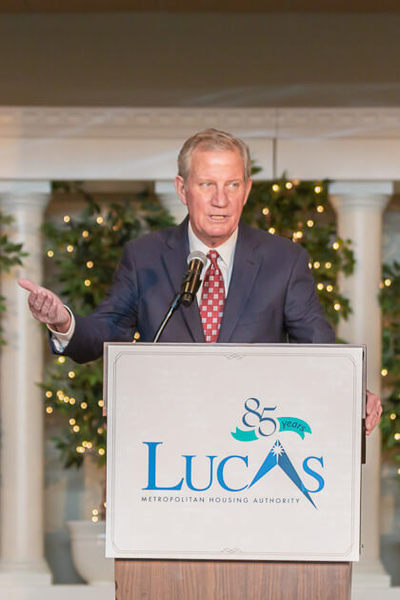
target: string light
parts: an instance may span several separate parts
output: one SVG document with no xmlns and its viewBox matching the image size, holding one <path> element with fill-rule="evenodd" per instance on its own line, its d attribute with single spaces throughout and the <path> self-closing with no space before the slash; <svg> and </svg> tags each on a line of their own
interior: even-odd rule
<svg viewBox="0 0 400 600">
<path fill-rule="evenodd" d="M 68 372 L 68 377 L 72 379 L 75 377 L 75 372 L 72 370 Z"/>
<path fill-rule="evenodd" d="M 67 252 L 72 253 L 74 249 L 74 246 L 70 244 L 66 247 Z"/>
<path fill-rule="evenodd" d="M 72 426 L 76 424 L 76 420 L 74 418 L 70 418 L 69 420 L 69 424 Z"/>
<path fill-rule="evenodd" d="M 86 263 L 86 267 L 89 269 L 93 268 L 94 264 L 92 261 L 87 261 Z"/>
<path fill-rule="evenodd" d="M 322 205 L 318 205 L 316 210 L 317 210 L 318 213 L 320 213 L 324 212 L 324 207 Z"/>
<path fill-rule="evenodd" d="M 385 377 L 386 376 L 388 375 L 388 370 L 386 368 L 382 368 L 384 369 L 381 369 L 381 376 Z"/>
<path fill-rule="evenodd" d="M 81 402 L 80 407 L 84 410 L 86 409 L 88 405 L 87 404 L 86 402 Z"/>
<path fill-rule="evenodd" d="M 396 413 L 392 413 L 391 412 L 390 417 L 391 420 L 395 420 L 397 416 Z"/>
<path fill-rule="evenodd" d="M 99 407 L 103 407 L 104 405 L 104 403 L 102 399 L 98 401 L 98 405 Z"/>
<path fill-rule="evenodd" d="M 85 448 L 82 446 L 77 446 L 76 449 L 77 452 L 83 454 L 85 452 Z"/>
<path fill-rule="evenodd" d="M 285 187 L 289 190 L 291 190 L 293 187 L 293 183 L 289 181 L 285 183 Z"/>
<path fill-rule="evenodd" d="M 74 425 L 73 427 L 73 431 L 76 433 L 80 431 L 80 427 L 78 425 Z"/>
<path fill-rule="evenodd" d="M 103 448 L 99 448 L 98 450 L 98 454 L 102 456 L 105 454 L 105 449 Z"/>
<path fill-rule="evenodd" d="M 307 225 L 310 229 L 311 228 L 314 226 L 314 221 L 310 219 L 307 221 Z"/>
<path fill-rule="evenodd" d="M 66 358 L 63 356 L 59 356 L 57 360 L 59 364 L 61 364 L 65 363 Z"/>
<path fill-rule="evenodd" d="M 386 287 L 390 287 L 392 283 L 391 279 L 388 278 L 384 280 L 384 284 Z"/>
<path fill-rule="evenodd" d="M 98 216 L 100 217 L 97 217 L 96 221 L 98 224 L 102 224 L 104 220 L 102 216 Z"/>
<path fill-rule="evenodd" d="M 322 187 L 320 185 L 316 185 L 314 188 L 314 192 L 317 194 L 321 193 L 322 191 Z"/>
<path fill-rule="evenodd" d="M 335 303 L 334 306 L 334 310 L 339 311 L 340 311 L 341 307 L 340 303 Z"/>
<path fill-rule="evenodd" d="M 88 238 L 89 236 L 89 232 L 87 230 L 83 230 L 85 231 L 82 231 L 82 237 L 84 238 Z"/>
<path fill-rule="evenodd" d="M 272 190 L 275 192 L 279 192 L 280 190 L 280 186 L 277 184 L 273 184 L 272 186 Z"/>
<path fill-rule="evenodd" d="M 297 231 L 293 233 L 293 237 L 296 239 L 301 239 L 303 236 L 303 232 L 301 231 Z"/>
<path fill-rule="evenodd" d="M 317 285 L 317 289 L 321 291 L 322 290 L 324 289 L 324 284 L 322 283 L 318 283 Z"/>
<path fill-rule="evenodd" d="M 264 207 L 262 211 L 262 212 L 265 216 L 269 214 L 270 211 L 268 207 Z"/>
<path fill-rule="evenodd" d="M 69 403 L 72 405 L 74 405 L 76 402 L 75 398 L 71 397 L 69 400 Z"/>
<path fill-rule="evenodd" d="M 332 266 L 331 262 L 326 262 L 325 264 L 325 268 L 328 269 L 330 269 Z"/>
<path fill-rule="evenodd" d="M 320 267 L 320 263 L 319 261 L 315 261 L 313 265 L 313 266 L 315 269 L 319 269 Z"/>
<path fill-rule="evenodd" d="M 46 412 L 49 414 L 53 413 L 53 407 L 49 406 L 46 407 Z"/>
<path fill-rule="evenodd" d="M 99 512 L 97 509 L 93 509 L 92 512 L 92 521 L 94 522 L 98 522 L 98 518 Z"/>
<path fill-rule="evenodd" d="M 53 392 L 51 390 L 47 390 L 45 394 L 45 395 L 47 398 L 51 398 L 53 396 Z"/>
<path fill-rule="evenodd" d="M 330 284 L 329 283 L 326 287 L 326 289 L 328 292 L 332 292 L 333 290 L 333 286 Z"/>
<path fill-rule="evenodd" d="M 274 233 L 275 235 L 276 229 L 274 227 L 270 227 L 268 230 L 269 233 L 273 235 Z"/>
<path fill-rule="evenodd" d="M 97 430 L 97 432 L 100 436 L 103 432 L 105 430 L 101 427 L 100 426 Z"/>
<path fill-rule="evenodd" d="M 335 241 L 337 242 L 334 242 L 332 246 L 334 250 L 338 250 L 340 245 L 339 246 L 339 242 Z"/>
<path fill-rule="evenodd" d="M 395 433 L 394 435 L 394 439 L 397 441 L 400 440 L 400 433 Z"/>
<path fill-rule="evenodd" d="M 313 265 L 312 264 L 310 261 L 308 264 L 309 269 L 311 270 Z"/>
<path fill-rule="evenodd" d="M 71 220 L 69 215 L 65 215 L 63 219 L 65 223 L 69 223 L 70 221 Z"/>
<path fill-rule="evenodd" d="M 90 279 L 86 279 L 84 282 L 84 284 L 87 288 L 88 287 L 91 285 L 91 281 Z"/>
<path fill-rule="evenodd" d="M 52 250 L 48 250 L 47 252 L 47 256 L 50 258 L 52 258 L 54 255 L 54 251 Z"/>
<path fill-rule="evenodd" d="M 137 330 L 134 334 L 134 340 L 136 341 L 140 340 L 140 336 L 141 337 L 139 332 Z"/>
</svg>

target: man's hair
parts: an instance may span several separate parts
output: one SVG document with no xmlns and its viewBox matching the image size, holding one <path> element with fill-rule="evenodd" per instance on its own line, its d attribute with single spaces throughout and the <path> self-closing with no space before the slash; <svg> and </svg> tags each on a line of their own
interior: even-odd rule
<svg viewBox="0 0 400 600">
<path fill-rule="evenodd" d="M 178 174 L 186 181 L 189 175 L 191 163 L 191 158 L 194 150 L 198 149 L 202 151 L 222 150 L 239 151 L 243 164 L 245 181 L 251 176 L 251 162 L 249 149 L 245 142 L 226 132 L 212 128 L 198 132 L 187 139 L 183 145 L 178 156 Z"/>
</svg>

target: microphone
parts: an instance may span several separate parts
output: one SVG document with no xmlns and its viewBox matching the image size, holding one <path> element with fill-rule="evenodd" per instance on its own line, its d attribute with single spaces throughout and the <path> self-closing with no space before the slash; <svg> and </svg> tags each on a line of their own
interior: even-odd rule
<svg viewBox="0 0 400 600">
<path fill-rule="evenodd" d="M 190 306 L 194 299 L 201 283 L 201 279 L 200 279 L 203 268 L 207 262 L 207 257 L 202 251 L 192 251 L 187 258 L 188 265 L 188 269 L 184 276 L 181 287 L 181 302 L 186 307 Z"/>
</svg>

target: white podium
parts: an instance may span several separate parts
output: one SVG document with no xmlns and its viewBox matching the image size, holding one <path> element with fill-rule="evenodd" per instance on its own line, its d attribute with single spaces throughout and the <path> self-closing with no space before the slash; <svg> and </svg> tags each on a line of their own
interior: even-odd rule
<svg viewBox="0 0 400 600">
<path fill-rule="evenodd" d="M 129 566 L 137 595 L 138 584 L 148 591 L 155 582 L 165 581 L 153 594 L 135 597 L 200 599 L 211 598 L 267 598 L 265 586 L 280 582 L 270 598 L 302 597 L 293 587 L 307 571 L 310 586 L 303 597 L 329 598 L 322 588 L 336 589 L 334 598 L 346 598 L 350 585 L 350 562 L 359 559 L 362 425 L 365 393 L 365 347 L 342 345 L 312 345 L 106 344 L 106 394 L 108 426 L 107 469 L 107 556 L 116 558 L 123 581 Z M 133 598 L 127 589 L 117 586 L 117 599 Z M 342 581 L 343 595 L 332 581 Z M 320 594 L 312 596 L 315 586 L 322 586 Z M 247 583 L 240 592 L 237 578 Z"/>
</svg>

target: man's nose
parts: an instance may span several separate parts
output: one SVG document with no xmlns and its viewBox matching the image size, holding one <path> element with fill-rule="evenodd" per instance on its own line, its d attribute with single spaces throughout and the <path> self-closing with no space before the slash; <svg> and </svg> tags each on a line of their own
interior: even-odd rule
<svg viewBox="0 0 400 600">
<path fill-rule="evenodd" d="M 214 205 L 219 207 L 226 206 L 228 203 L 228 199 L 227 192 L 224 186 L 217 186 L 215 189 L 212 200 Z"/>
</svg>

